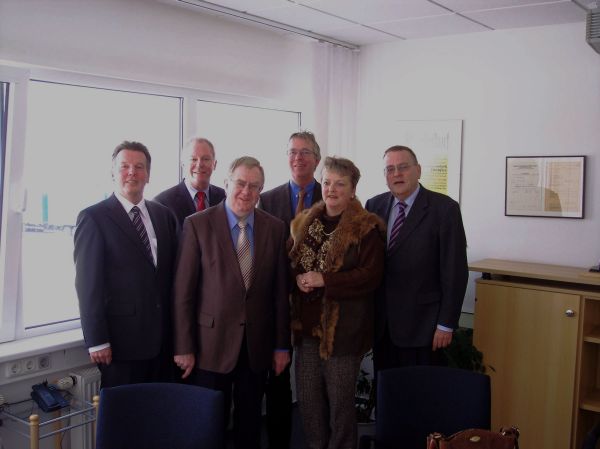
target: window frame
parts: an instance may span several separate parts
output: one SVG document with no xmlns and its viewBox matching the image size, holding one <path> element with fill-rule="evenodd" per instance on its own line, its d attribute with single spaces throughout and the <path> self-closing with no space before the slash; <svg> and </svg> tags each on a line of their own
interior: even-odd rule
<svg viewBox="0 0 600 449">
<path fill-rule="evenodd" d="M 173 86 L 48 69 L 10 67 L 0 64 L 0 81 L 10 82 L 11 94 L 9 105 L 9 118 L 3 182 L 4 201 L 2 206 L 0 244 L 0 337 L 0 343 L 20 340 L 80 328 L 80 320 L 40 326 L 25 330 L 22 313 L 23 303 L 21 284 L 21 237 L 23 225 L 22 212 L 26 207 L 27 197 L 23 177 L 25 153 L 25 139 L 27 123 L 27 110 L 28 86 L 30 81 L 44 82 L 142 94 L 175 97 L 180 99 L 180 149 L 185 142 L 185 138 L 196 135 L 197 129 L 196 101 L 204 101 L 298 113 L 300 126 L 302 119 L 301 108 L 277 105 L 271 100 L 241 95 L 215 92 L 179 86 Z M 173 182 L 182 180 L 181 160 L 179 160 L 179 172 Z"/>
</svg>

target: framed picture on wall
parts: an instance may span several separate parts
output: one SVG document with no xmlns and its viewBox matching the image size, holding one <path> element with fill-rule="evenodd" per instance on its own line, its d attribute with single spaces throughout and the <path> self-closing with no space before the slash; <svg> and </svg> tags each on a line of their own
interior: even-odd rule
<svg viewBox="0 0 600 449">
<path fill-rule="evenodd" d="M 505 212 L 506 216 L 522 216 L 580 218 L 584 218 L 585 156 L 508 156 L 506 161 Z"/>
</svg>

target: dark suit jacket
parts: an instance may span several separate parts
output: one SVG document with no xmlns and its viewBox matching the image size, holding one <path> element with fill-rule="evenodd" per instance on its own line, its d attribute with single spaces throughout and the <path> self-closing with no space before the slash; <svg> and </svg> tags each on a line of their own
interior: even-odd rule
<svg viewBox="0 0 600 449">
<path fill-rule="evenodd" d="M 86 345 L 90 347 L 110 342 L 114 360 L 140 360 L 153 358 L 158 355 L 163 344 L 171 340 L 169 331 L 170 315 L 170 302 L 176 246 L 176 222 L 169 210 L 161 205 L 150 201 L 146 203 L 157 239 L 157 267 L 148 257 L 140 238 L 125 210 L 113 194 L 112 196 L 80 212 L 74 237 L 74 256 L 76 272 L 75 284 L 78 296 L 82 327 Z"/>
<path fill-rule="evenodd" d="M 445 195 L 430 191 L 422 186 L 398 235 L 399 242 L 386 255 L 386 266 L 384 280 L 376 299 L 376 339 L 380 339 L 387 323 L 391 339 L 397 347 L 422 347 L 431 345 L 437 324 L 453 328 L 457 328 L 468 278 L 468 270 L 466 252 L 466 239 L 458 203 Z M 388 192 L 367 200 L 366 209 L 378 215 L 387 222 L 394 199 L 392 193 Z"/>
<path fill-rule="evenodd" d="M 285 251 L 285 225 L 278 219 L 261 210 L 255 209 L 254 231 L 254 275 L 250 288 L 246 291 L 230 232 L 224 203 L 188 217 L 184 223 L 177 264 L 174 292 L 175 354 L 195 353 L 197 368 L 219 373 L 227 373 L 234 370 L 245 334 L 247 343 L 250 368 L 256 372 L 268 369 L 271 365 L 274 349 L 286 349 L 290 347 L 289 307 L 287 278 L 288 272 Z"/>
<path fill-rule="evenodd" d="M 292 211 L 291 192 L 291 188 L 289 182 L 268 191 L 262 194 L 261 197 L 259 207 L 274 216 L 284 221 L 287 228 L 287 235 L 289 235 L 289 227 L 291 222 L 294 217 L 294 211 Z M 312 198 L 312 203 L 306 206 L 306 210 L 318 202 L 322 199 L 321 183 L 315 182 Z"/>
<path fill-rule="evenodd" d="M 196 207 L 186 186 L 184 180 L 178 184 L 162 192 L 155 197 L 154 201 L 158 202 L 167 207 L 175 214 L 180 231 L 186 217 L 196 212 Z M 209 206 L 213 206 L 221 202 L 226 196 L 225 190 L 211 184 L 209 188 Z"/>
</svg>

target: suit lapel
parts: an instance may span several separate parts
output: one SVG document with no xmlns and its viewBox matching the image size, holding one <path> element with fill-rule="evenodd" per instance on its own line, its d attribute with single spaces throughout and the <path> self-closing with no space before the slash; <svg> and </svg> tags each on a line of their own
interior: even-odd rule
<svg viewBox="0 0 600 449">
<path fill-rule="evenodd" d="M 156 269 L 158 270 L 161 266 L 161 262 L 162 256 L 164 252 L 164 245 L 167 245 L 169 241 L 167 234 L 167 230 L 166 223 L 159 216 L 155 207 L 156 206 L 149 201 L 146 201 L 146 206 L 148 210 L 157 241 L 157 260 Z"/>
<path fill-rule="evenodd" d="M 282 207 L 281 214 L 279 218 L 289 225 L 293 218 L 291 196 L 291 189 L 289 181 L 282 190 L 282 194 L 279 203 Z"/>
<path fill-rule="evenodd" d="M 224 258 L 231 271 L 242 286 L 244 286 L 244 282 L 239 265 L 236 252 L 232 240 L 228 221 L 224 203 L 221 203 L 215 212 L 215 219 L 210 221 L 213 235 L 215 235 L 221 248 L 221 252 L 224 256 Z"/>
<path fill-rule="evenodd" d="M 257 261 L 262 261 L 267 260 L 266 255 L 267 241 L 268 233 L 266 221 L 260 212 L 255 210 L 254 217 L 254 226 L 253 230 L 254 244 L 253 271 L 252 276 L 252 281 L 250 285 L 251 289 L 257 276 L 257 268 L 258 264 Z"/>
<path fill-rule="evenodd" d="M 322 200 L 322 187 L 320 183 L 315 181 L 315 184 L 313 190 L 312 198 L 312 202 L 311 206 Z"/>
<path fill-rule="evenodd" d="M 186 186 L 184 180 L 179 184 L 178 192 L 177 190 L 179 207 L 182 212 L 181 216 L 186 217 L 196 212 L 196 207 Z"/>
<path fill-rule="evenodd" d="M 105 201 L 108 209 L 108 215 L 115 223 L 137 247 L 147 261 L 154 266 L 153 262 L 149 260 L 146 251 L 138 234 L 135 229 L 129 216 L 114 194 Z"/>
</svg>

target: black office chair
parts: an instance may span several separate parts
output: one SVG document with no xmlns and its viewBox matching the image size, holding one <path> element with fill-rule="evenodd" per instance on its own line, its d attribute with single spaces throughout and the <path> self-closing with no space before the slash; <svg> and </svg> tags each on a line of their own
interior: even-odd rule
<svg viewBox="0 0 600 449">
<path fill-rule="evenodd" d="M 97 420 L 96 449 L 220 449 L 224 448 L 223 397 L 221 392 L 191 385 L 163 383 L 145 383 L 105 388 L 100 391 L 100 402 Z"/>
<path fill-rule="evenodd" d="M 376 417 L 376 433 L 375 437 L 363 436 L 360 441 L 360 449 L 369 448 L 372 443 L 379 448 L 425 449 L 428 434 L 435 432 L 440 432 L 446 435 L 450 435 L 458 431 L 470 428 L 490 429 L 491 416 L 490 380 L 487 375 L 454 368 L 426 366 L 398 368 L 380 371 L 378 375 Z"/>
</svg>

